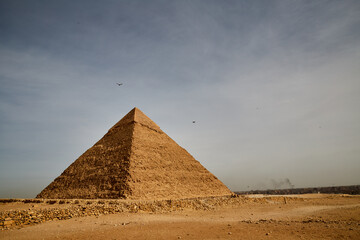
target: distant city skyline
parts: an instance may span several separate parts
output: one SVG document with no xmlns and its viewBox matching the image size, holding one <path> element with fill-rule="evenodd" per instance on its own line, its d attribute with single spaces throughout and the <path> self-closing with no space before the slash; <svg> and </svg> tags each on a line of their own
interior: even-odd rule
<svg viewBox="0 0 360 240">
<path fill-rule="evenodd" d="M 360 184 L 360 68 L 360 1 L 340 1 L 267 1 L 263 0 L 255 1 L 164 1 L 160 0 L 146 1 L 133 0 L 125 1 L 35 1 L 2 0 L 0 7 L 0 198 L 33 198 L 83 153 L 105 134 L 107 130 L 136 106 L 155 122 L 166 133 L 233 191 L 259 190 L 290 186 L 300 187 L 340 186 Z"/>
</svg>

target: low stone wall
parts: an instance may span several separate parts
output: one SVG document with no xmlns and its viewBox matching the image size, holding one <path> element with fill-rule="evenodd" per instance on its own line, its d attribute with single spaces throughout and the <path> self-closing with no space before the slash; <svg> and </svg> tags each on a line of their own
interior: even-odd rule
<svg viewBox="0 0 360 240">
<path fill-rule="evenodd" d="M 246 203 L 280 203 L 285 204 L 296 199 L 289 197 L 270 197 L 254 198 L 243 196 L 234 196 L 199 198 L 191 199 L 169 200 L 139 201 L 109 200 L 63 199 L 0 199 L 0 204 L 18 203 L 19 204 L 28 204 L 30 208 L 19 210 L 8 210 L 0 212 L 0 227 L 2 230 L 12 228 L 18 228 L 27 225 L 32 225 L 42 223 L 47 221 L 64 220 L 79 217 L 92 216 L 96 216 L 126 212 L 132 213 L 143 212 L 162 213 L 176 211 L 182 211 L 187 209 L 192 210 L 212 210 L 220 207 L 238 205 Z"/>
</svg>

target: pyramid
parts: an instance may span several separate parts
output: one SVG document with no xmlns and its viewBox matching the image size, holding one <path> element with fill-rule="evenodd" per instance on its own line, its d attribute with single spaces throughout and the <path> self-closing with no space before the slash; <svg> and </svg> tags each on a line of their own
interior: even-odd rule
<svg viewBox="0 0 360 240">
<path fill-rule="evenodd" d="M 65 199 L 77 198 L 82 199 L 131 199 L 138 200 L 161 199 L 173 199 L 228 195 L 233 194 L 226 186 L 166 134 L 149 118 L 137 108 L 134 108 L 108 131 L 98 142 L 84 153 L 74 162 L 58 177 L 39 194 L 36 198 Z"/>
</svg>

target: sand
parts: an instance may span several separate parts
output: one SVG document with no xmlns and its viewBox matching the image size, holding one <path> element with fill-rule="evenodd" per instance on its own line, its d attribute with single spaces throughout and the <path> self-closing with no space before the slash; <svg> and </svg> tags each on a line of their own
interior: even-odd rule
<svg viewBox="0 0 360 240">
<path fill-rule="evenodd" d="M 360 196 L 313 194 L 299 195 L 285 198 L 281 196 L 261 196 L 257 195 L 245 197 L 240 201 L 217 207 L 211 210 L 198 210 L 187 208 L 178 211 L 156 212 L 125 212 L 105 215 L 81 217 L 76 217 L 66 220 L 48 221 L 43 223 L 0 231 L 0 239 L 360 239 Z M 17 209 L 30 209 L 51 207 L 45 204 L 6 203 L 0 205 L 1 212 Z M 69 207 L 65 204 L 60 207 Z"/>
</svg>

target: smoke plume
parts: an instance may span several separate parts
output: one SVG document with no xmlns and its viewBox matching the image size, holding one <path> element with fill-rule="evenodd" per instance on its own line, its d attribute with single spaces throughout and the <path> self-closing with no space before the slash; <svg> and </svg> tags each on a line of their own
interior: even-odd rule
<svg viewBox="0 0 360 240">
<path fill-rule="evenodd" d="M 294 185 L 290 182 L 291 181 L 287 178 L 278 180 L 271 179 L 272 186 L 273 184 L 273 189 L 288 188 L 292 188 L 290 189 L 294 188 Z"/>
</svg>

